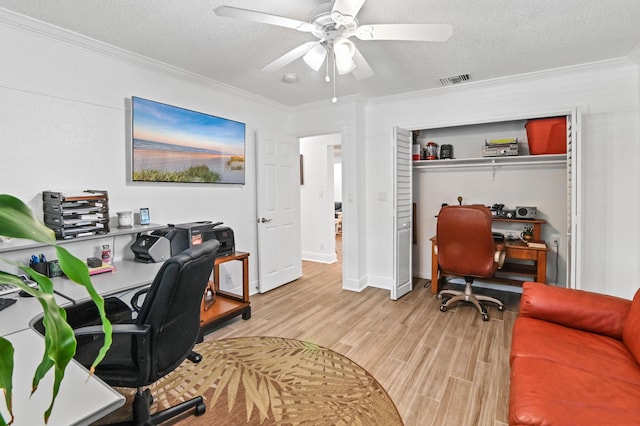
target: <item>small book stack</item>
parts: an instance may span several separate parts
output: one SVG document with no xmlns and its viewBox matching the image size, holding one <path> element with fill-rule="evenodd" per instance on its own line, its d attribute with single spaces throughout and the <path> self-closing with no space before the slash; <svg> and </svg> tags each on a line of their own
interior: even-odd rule
<svg viewBox="0 0 640 426">
<path fill-rule="evenodd" d="M 89 272 L 89 275 L 95 275 L 108 272 L 112 272 L 116 268 L 112 265 L 107 263 L 102 263 L 102 265 L 97 267 L 90 267 L 88 268 Z"/>
<path fill-rule="evenodd" d="M 527 245 L 527 247 L 534 248 L 546 249 L 547 247 L 545 242 L 543 241 L 525 241 Z"/>
</svg>

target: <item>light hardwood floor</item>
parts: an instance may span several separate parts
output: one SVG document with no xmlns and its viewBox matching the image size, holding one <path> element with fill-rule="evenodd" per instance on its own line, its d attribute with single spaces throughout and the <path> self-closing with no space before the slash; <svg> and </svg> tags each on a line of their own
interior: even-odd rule
<svg viewBox="0 0 640 426">
<path fill-rule="evenodd" d="M 460 304 L 443 313 L 439 311 L 440 301 L 424 286 L 425 280 L 415 279 L 413 291 L 397 301 L 392 301 L 388 290 L 368 288 L 360 293 L 342 290 L 342 272 L 340 262 L 330 265 L 303 261 L 303 277 L 280 288 L 251 297 L 252 316 L 250 320 L 234 319 L 207 335 L 204 340 L 256 335 L 277 336 L 309 341 L 332 349 L 348 357 L 368 370 L 385 388 L 395 403 L 406 425 L 507 425 L 509 382 L 509 367 L 508 360 L 512 328 L 519 304 L 519 295 L 512 293 L 498 293 L 507 306 L 504 312 L 487 303 L 490 319 L 487 323 L 470 304 Z"/>
</svg>

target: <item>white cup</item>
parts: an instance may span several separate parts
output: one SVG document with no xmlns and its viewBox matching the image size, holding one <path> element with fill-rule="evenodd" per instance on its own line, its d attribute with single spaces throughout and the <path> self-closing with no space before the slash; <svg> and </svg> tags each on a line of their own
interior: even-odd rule
<svg viewBox="0 0 640 426">
<path fill-rule="evenodd" d="M 117 212 L 118 218 L 118 227 L 123 228 L 125 228 L 132 227 L 133 219 L 133 215 L 132 211 L 124 211 L 120 212 Z"/>
</svg>

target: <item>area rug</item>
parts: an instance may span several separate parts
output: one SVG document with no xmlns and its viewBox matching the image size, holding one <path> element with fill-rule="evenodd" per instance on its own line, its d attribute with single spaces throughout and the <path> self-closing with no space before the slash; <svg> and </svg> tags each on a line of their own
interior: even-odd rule
<svg viewBox="0 0 640 426">
<path fill-rule="evenodd" d="M 152 413 L 199 395 L 205 396 L 207 411 L 203 416 L 183 417 L 171 424 L 188 425 L 369 425 L 403 425 L 402 420 L 395 405 L 385 390 L 370 373 L 349 359 L 329 349 L 304 341 L 274 337 L 244 337 L 204 342 L 193 348 L 204 357 L 198 365 L 187 360 L 171 374 L 150 386 L 154 399 Z M 116 388 L 127 397 L 126 405 L 98 423 L 102 424 L 126 420 L 134 391 L 126 388 Z"/>
</svg>

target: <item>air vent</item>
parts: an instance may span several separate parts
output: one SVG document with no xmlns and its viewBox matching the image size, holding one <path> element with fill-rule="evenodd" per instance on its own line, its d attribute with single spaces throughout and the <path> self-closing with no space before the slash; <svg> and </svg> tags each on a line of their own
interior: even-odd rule
<svg viewBox="0 0 640 426">
<path fill-rule="evenodd" d="M 470 80 L 471 78 L 470 74 L 464 74 L 460 75 L 450 76 L 448 77 L 439 79 L 440 83 L 444 86 L 448 86 L 449 85 L 462 83 Z"/>
</svg>

